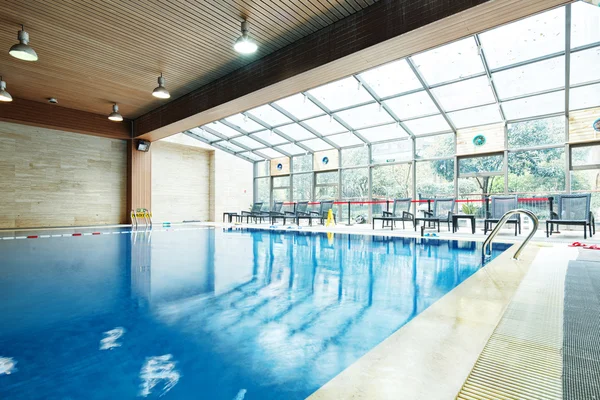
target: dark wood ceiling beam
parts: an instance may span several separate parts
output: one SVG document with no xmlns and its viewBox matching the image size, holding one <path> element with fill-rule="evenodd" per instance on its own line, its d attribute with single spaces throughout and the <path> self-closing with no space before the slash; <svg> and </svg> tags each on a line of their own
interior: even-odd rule
<svg viewBox="0 0 600 400">
<path fill-rule="evenodd" d="M 0 121 L 4 121 L 39 127 L 109 138 L 126 140 L 131 138 L 131 121 L 116 122 L 108 120 L 107 115 L 101 115 L 34 101 L 15 98 L 11 103 L 0 103 Z"/>
<path fill-rule="evenodd" d="M 134 124 L 134 136 L 155 140 L 243 111 L 393 60 L 425 50 L 519 18 L 570 2 L 569 0 L 531 0 L 525 3 L 519 0 L 462 0 L 450 1 L 428 0 L 382 0 L 369 7 L 349 16 L 298 41 L 222 77 L 135 119 Z"/>
</svg>

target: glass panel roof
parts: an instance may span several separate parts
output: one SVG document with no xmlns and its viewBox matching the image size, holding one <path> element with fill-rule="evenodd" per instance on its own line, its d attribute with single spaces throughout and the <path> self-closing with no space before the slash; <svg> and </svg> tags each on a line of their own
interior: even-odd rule
<svg viewBox="0 0 600 400">
<path fill-rule="evenodd" d="M 308 91 L 308 93 L 312 95 L 320 102 L 324 105 L 331 111 L 335 111 L 339 109 L 375 100 L 370 95 L 354 77 L 350 77 L 330 83 Z"/>
<path fill-rule="evenodd" d="M 248 133 L 257 131 L 265 129 L 263 126 L 253 121 L 245 115 L 241 114 L 238 114 L 225 118 L 226 121 Z"/>
<path fill-rule="evenodd" d="M 563 90 L 556 92 L 514 100 L 502 103 L 502 107 L 506 118 L 510 120 L 531 117 L 564 111 L 565 105 L 565 95 Z"/>
<path fill-rule="evenodd" d="M 262 154 L 268 158 L 272 159 L 273 158 L 285 157 L 284 156 L 284 155 L 280 153 L 273 149 L 269 148 L 266 148 L 262 149 L 256 150 L 256 152 Z"/>
<path fill-rule="evenodd" d="M 258 132 L 251 135 L 249 136 L 251 137 L 260 139 L 265 142 L 270 144 L 271 145 L 276 145 L 289 142 L 286 139 L 269 130 L 263 130 L 265 131 Z"/>
<path fill-rule="evenodd" d="M 459 111 L 451 112 L 447 114 L 457 129 L 476 126 L 490 124 L 496 122 L 501 122 L 502 118 L 497 104 L 490 105 Z"/>
<path fill-rule="evenodd" d="M 529 94 L 552 89 L 564 87 L 565 83 L 565 57 L 561 56 L 550 59 L 507 70 L 502 71 L 492 74 L 493 79 L 499 98 L 503 99 Z"/>
<path fill-rule="evenodd" d="M 318 151 L 325 150 L 333 148 L 333 147 L 321 139 L 317 138 L 315 139 L 309 140 L 301 142 L 303 145 L 309 148 L 313 151 Z"/>
<path fill-rule="evenodd" d="M 575 110 L 600 106 L 600 84 L 591 85 L 585 86 L 570 89 L 570 101 L 569 106 L 570 110 Z"/>
<path fill-rule="evenodd" d="M 328 139 L 335 144 L 340 147 L 345 147 L 363 144 L 364 142 L 357 137 L 357 136 L 349 132 L 344 133 L 330 136 L 328 136 Z"/>
<path fill-rule="evenodd" d="M 234 139 L 232 139 L 232 142 L 246 147 L 250 149 L 255 149 L 265 147 L 263 144 L 247 136 L 242 136 Z"/>
<path fill-rule="evenodd" d="M 445 111 L 451 111 L 459 109 L 491 103 L 495 102 L 495 100 L 492 89 L 486 76 L 475 78 L 439 87 L 432 89 L 432 92 L 436 97 Z"/>
<path fill-rule="evenodd" d="M 303 127 L 296 123 L 278 127 L 277 130 L 286 135 L 295 141 L 312 138 L 316 137 L 313 134 Z"/>
<path fill-rule="evenodd" d="M 325 113 L 309 99 L 304 95 L 299 93 L 292 96 L 279 100 L 273 103 L 290 113 L 295 117 L 300 120 L 323 114 Z"/>
<path fill-rule="evenodd" d="M 238 136 L 242 134 L 234 129 L 221 123 L 222 122 L 214 122 L 203 126 L 206 128 L 211 129 L 223 135 L 224 136 L 229 137 Z"/>
<path fill-rule="evenodd" d="M 239 153 L 240 156 L 245 156 L 243 157 L 249 158 L 255 161 L 260 161 L 264 160 L 264 158 L 259 156 L 256 154 L 249 152 L 242 152 L 244 153 Z"/>
<path fill-rule="evenodd" d="M 406 121 L 404 123 L 409 130 L 415 135 L 419 135 L 437 132 L 451 131 L 451 128 L 441 114 L 429 117 L 423 118 Z"/>
<path fill-rule="evenodd" d="M 370 142 L 376 142 L 388 140 L 404 138 L 410 135 L 397 123 L 392 123 L 394 124 L 390 124 L 361 130 L 357 131 L 360 135 Z"/>
<path fill-rule="evenodd" d="M 438 113 L 439 111 L 429 95 L 426 91 L 423 91 L 403 96 L 388 100 L 384 102 L 393 111 L 396 116 L 402 120 L 434 114 Z"/>
<path fill-rule="evenodd" d="M 488 64 L 492 69 L 532 59 L 557 52 L 564 51 L 565 41 L 565 11 L 563 6 L 519 21 L 490 30 L 481 34 L 480 37 Z"/>
<path fill-rule="evenodd" d="M 232 143 L 226 141 L 222 141 L 220 142 L 214 143 L 214 145 L 228 149 L 234 152 L 241 152 L 246 150 Z"/>
<path fill-rule="evenodd" d="M 275 147 L 276 150 L 280 150 L 287 153 L 292 155 L 296 155 L 305 154 L 306 150 L 297 145 L 293 143 L 289 143 L 279 146 Z"/>
<path fill-rule="evenodd" d="M 382 124 L 395 121 L 378 103 L 371 104 L 344 111 L 339 112 L 335 114 L 355 130 L 365 127 Z"/>
<path fill-rule="evenodd" d="M 253 109 L 248 111 L 249 114 L 257 118 L 271 126 L 275 126 L 283 124 L 293 122 L 288 117 L 276 110 L 268 104 Z"/>
<path fill-rule="evenodd" d="M 570 83 L 573 85 L 600 80 L 600 47 L 590 49 L 576 52 L 571 54 Z"/>
<path fill-rule="evenodd" d="M 322 135 L 328 135 L 348 131 L 345 127 L 339 123 L 334 119 L 328 115 L 323 116 L 314 118 L 304 121 L 305 123 L 317 132 Z"/>
<path fill-rule="evenodd" d="M 209 141 L 213 141 L 220 140 L 220 138 L 200 128 L 194 128 L 189 131 Z"/>
<path fill-rule="evenodd" d="M 422 86 L 405 59 L 402 59 L 374 68 L 359 75 L 373 90 L 379 98 L 386 97 L 422 88 Z"/>
<path fill-rule="evenodd" d="M 580 1 L 571 4 L 571 48 L 574 48 L 593 43 L 600 42 L 600 7 Z"/>
<path fill-rule="evenodd" d="M 473 37 L 469 37 L 450 44 L 439 47 L 411 57 L 415 65 L 418 69 L 428 85 L 434 85 L 439 83 L 467 77 L 485 71 L 481 58 L 479 55 L 476 43 Z"/>
</svg>

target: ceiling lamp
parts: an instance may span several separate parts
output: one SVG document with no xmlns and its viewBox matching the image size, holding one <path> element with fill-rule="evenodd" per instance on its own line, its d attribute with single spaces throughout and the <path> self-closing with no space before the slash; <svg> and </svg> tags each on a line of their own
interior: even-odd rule
<svg viewBox="0 0 600 400">
<path fill-rule="evenodd" d="M 18 33 L 18 37 L 19 43 L 12 46 L 9 51 L 10 55 L 16 58 L 27 61 L 37 61 L 38 59 L 37 53 L 35 51 L 29 44 L 29 34 L 24 30 L 24 26 L 21 25 L 22 29 Z"/>
<path fill-rule="evenodd" d="M 258 47 L 255 41 L 250 38 L 248 34 L 248 21 L 242 21 L 241 26 L 241 31 L 242 35 L 237 39 L 235 43 L 234 48 L 238 53 L 245 54 L 251 54 L 255 52 Z"/>
<path fill-rule="evenodd" d="M 123 119 L 122 115 L 118 112 L 119 110 L 118 106 L 119 105 L 115 104 L 113 106 L 113 111 L 108 117 L 109 120 L 118 122 L 123 121 Z"/>
<path fill-rule="evenodd" d="M 4 81 L 3 80 L 1 76 L 0 77 L 0 101 L 5 102 L 10 102 L 13 100 L 11 95 L 6 91 L 6 82 Z"/>
<path fill-rule="evenodd" d="M 159 86 L 154 89 L 152 93 L 153 96 L 158 98 L 165 99 L 170 98 L 170 95 L 168 91 L 164 86 L 165 84 L 165 80 L 162 74 L 161 72 L 161 74 L 158 78 L 158 82 Z"/>
</svg>

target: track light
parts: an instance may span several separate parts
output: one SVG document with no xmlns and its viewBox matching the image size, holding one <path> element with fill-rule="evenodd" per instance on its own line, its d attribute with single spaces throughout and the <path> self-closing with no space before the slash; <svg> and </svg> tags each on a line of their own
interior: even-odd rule
<svg viewBox="0 0 600 400">
<path fill-rule="evenodd" d="M 242 34 L 236 41 L 234 48 L 238 53 L 245 54 L 250 54 L 255 52 L 258 47 L 255 41 L 250 38 L 248 34 L 249 26 L 247 21 L 242 21 L 241 26 L 241 32 Z"/>
<path fill-rule="evenodd" d="M 38 59 L 37 53 L 35 51 L 29 44 L 29 34 L 24 30 L 24 26 L 21 24 L 21 29 L 18 33 L 18 39 L 19 43 L 12 46 L 9 51 L 10 55 L 16 58 L 27 61 L 37 61 Z"/>
<path fill-rule="evenodd" d="M 152 93 L 153 96 L 158 98 L 165 99 L 170 98 L 170 94 L 166 88 L 165 87 L 165 80 L 162 73 L 161 74 L 158 78 L 158 82 L 159 86 L 154 89 Z"/>
<path fill-rule="evenodd" d="M 118 122 L 123 121 L 123 117 L 122 116 L 119 112 L 119 109 L 117 104 L 114 104 L 112 108 L 113 108 L 113 111 L 108 117 L 109 120 Z"/>
<path fill-rule="evenodd" d="M 0 75 L 0 101 L 5 102 L 10 102 L 13 100 L 11 95 L 6 91 L 6 83 L 2 78 Z"/>
</svg>

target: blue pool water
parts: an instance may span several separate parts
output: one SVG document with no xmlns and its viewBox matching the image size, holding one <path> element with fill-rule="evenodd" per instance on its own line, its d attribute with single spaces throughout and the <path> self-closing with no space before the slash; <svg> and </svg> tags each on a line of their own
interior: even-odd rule
<svg viewBox="0 0 600 400">
<path fill-rule="evenodd" d="M 480 268 L 480 244 L 443 240 L 319 234 L 285 232 L 197 229 L 134 235 L 128 234 L 0 241 L 0 399 L 129 399 L 142 398 L 234 400 L 275 399 L 304 399 Z M 500 244 L 494 246 L 494 257 L 508 247 Z"/>
</svg>

